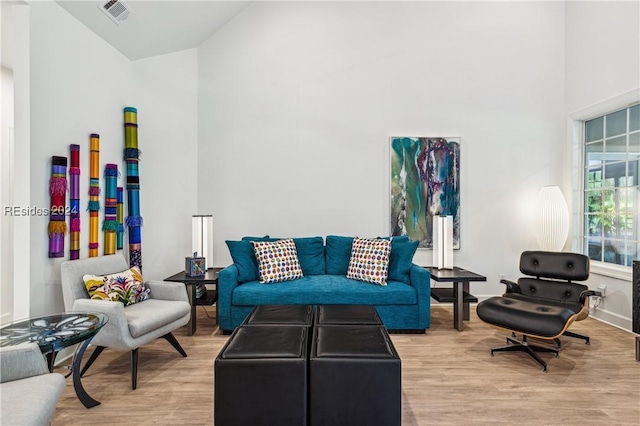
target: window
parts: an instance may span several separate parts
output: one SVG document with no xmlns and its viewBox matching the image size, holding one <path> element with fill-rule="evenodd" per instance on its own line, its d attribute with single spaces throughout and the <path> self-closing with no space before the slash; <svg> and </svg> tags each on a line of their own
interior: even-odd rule
<svg viewBox="0 0 640 426">
<path fill-rule="evenodd" d="M 640 258 L 640 188 L 639 179 L 640 157 L 640 103 L 632 106 L 584 121 L 583 135 L 584 139 L 584 199 L 582 244 L 584 253 L 592 260 L 624 266 L 631 266 L 634 259 Z"/>
</svg>

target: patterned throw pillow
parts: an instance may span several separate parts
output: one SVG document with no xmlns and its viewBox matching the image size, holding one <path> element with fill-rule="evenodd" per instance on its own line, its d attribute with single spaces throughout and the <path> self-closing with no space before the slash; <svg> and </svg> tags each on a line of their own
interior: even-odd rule
<svg viewBox="0 0 640 426">
<path fill-rule="evenodd" d="M 83 279 L 86 288 L 91 299 L 102 300 L 118 301 L 124 304 L 125 306 L 144 301 L 149 297 L 150 290 L 144 287 L 144 281 L 139 267 L 135 266 L 125 271 L 102 276 L 90 275 L 84 275 Z"/>
<path fill-rule="evenodd" d="M 354 238 L 348 270 L 346 276 L 352 279 L 379 284 L 386 286 L 390 250 L 391 244 L 389 240 L 381 239 L 370 239 Z"/>
<path fill-rule="evenodd" d="M 252 241 L 258 265 L 260 278 L 260 283 L 271 283 L 297 279 L 303 277 L 303 273 L 299 262 L 295 245 L 293 239 L 285 239 L 271 242 L 257 241 Z"/>
</svg>

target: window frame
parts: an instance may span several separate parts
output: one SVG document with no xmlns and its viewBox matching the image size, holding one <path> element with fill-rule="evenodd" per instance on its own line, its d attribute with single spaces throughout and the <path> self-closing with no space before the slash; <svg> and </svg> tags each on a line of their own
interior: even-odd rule
<svg viewBox="0 0 640 426">
<path fill-rule="evenodd" d="M 584 130 L 586 121 L 632 106 L 640 102 L 640 88 L 638 88 L 569 114 L 568 140 L 572 142 L 571 146 L 572 180 L 571 178 L 574 197 L 572 204 L 572 214 L 573 222 L 571 242 L 572 250 L 583 254 L 584 228 L 585 213 L 584 215 L 586 176 Z M 632 267 L 614 264 L 606 262 L 591 260 L 591 272 L 597 274 L 627 281 L 632 281 Z"/>
</svg>

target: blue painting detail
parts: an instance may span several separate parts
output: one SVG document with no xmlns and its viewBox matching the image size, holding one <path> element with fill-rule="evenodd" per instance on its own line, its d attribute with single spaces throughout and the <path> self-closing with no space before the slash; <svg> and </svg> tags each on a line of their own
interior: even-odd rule
<svg viewBox="0 0 640 426">
<path fill-rule="evenodd" d="M 460 138 L 425 137 L 391 137 L 391 235 L 406 235 L 415 240 L 419 240 L 419 248 L 432 248 L 432 234 L 433 217 L 439 215 L 453 216 L 453 241 L 455 250 L 460 248 L 460 185 Z"/>
</svg>

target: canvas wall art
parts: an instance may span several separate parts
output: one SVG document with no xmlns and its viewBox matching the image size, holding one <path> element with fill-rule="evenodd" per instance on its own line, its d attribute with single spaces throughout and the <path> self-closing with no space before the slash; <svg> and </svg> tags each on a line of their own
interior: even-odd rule
<svg viewBox="0 0 640 426">
<path fill-rule="evenodd" d="M 449 215 L 453 217 L 453 249 L 460 249 L 460 138 L 428 137 L 390 137 L 391 203 L 391 216 L 390 221 L 391 235 L 395 236 L 406 235 L 413 240 L 419 240 L 419 248 L 432 248 L 433 242 L 432 228 L 434 215 Z"/>
</svg>

